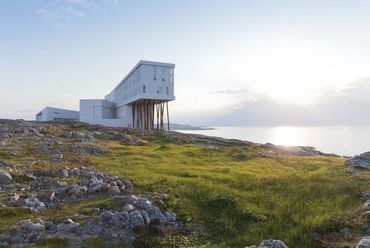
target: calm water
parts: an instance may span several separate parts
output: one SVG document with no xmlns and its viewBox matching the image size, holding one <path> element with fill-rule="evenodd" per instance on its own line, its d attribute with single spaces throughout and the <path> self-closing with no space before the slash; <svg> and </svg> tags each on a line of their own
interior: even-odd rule
<svg viewBox="0 0 370 248">
<path fill-rule="evenodd" d="M 370 127 L 344 127 L 337 126 L 333 127 L 219 127 L 213 130 L 193 130 L 179 131 L 186 133 L 194 133 L 227 138 L 231 138 L 245 140 L 260 143 L 272 143 L 278 145 L 291 145 L 312 146 L 323 152 L 332 153 L 345 156 L 353 156 L 370 150 Z"/>
</svg>

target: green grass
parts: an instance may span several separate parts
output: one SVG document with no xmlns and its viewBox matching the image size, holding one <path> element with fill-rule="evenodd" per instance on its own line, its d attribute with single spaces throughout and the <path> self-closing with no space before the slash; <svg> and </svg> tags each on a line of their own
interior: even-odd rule
<svg viewBox="0 0 370 248">
<path fill-rule="evenodd" d="M 350 177 L 345 171 L 342 158 L 326 157 L 300 157 L 275 155 L 269 159 L 258 156 L 264 152 L 259 146 L 243 147 L 207 148 L 197 145 L 175 143 L 157 137 L 150 139 L 150 144 L 143 146 L 131 146 L 120 144 L 110 144 L 110 153 L 103 156 L 91 158 L 91 163 L 99 169 L 133 181 L 137 191 L 155 191 L 171 194 L 169 208 L 176 212 L 181 219 L 191 216 L 193 220 L 192 225 L 196 227 L 201 226 L 199 236 L 205 244 L 218 245 L 222 247 L 243 247 L 247 245 L 258 244 L 262 239 L 273 238 L 284 240 L 289 247 L 318 247 L 310 238 L 310 232 L 318 230 L 322 230 L 333 217 L 343 215 L 348 210 L 357 207 L 360 203 L 360 194 L 363 183 Z"/>
</svg>

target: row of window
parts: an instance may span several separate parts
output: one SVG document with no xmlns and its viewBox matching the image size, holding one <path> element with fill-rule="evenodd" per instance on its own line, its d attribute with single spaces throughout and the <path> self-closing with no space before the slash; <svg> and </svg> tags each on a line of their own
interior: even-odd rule
<svg viewBox="0 0 370 248">
<path fill-rule="evenodd" d="M 144 92 L 142 93 L 146 93 L 146 85 L 143 85 L 142 91 Z M 157 94 L 160 94 L 161 92 L 161 87 L 159 88 L 157 88 Z M 169 87 L 166 87 L 166 93 L 168 96 L 169 92 Z"/>
</svg>

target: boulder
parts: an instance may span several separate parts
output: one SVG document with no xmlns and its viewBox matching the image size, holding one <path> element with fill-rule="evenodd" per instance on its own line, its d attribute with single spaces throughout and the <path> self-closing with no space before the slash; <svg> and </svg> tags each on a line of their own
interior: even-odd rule
<svg viewBox="0 0 370 248">
<path fill-rule="evenodd" d="M 127 203 L 132 204 L 138 200 L 138 198 L 134 195 L 125 195 L 123 198 L 123 200 Z"/>
<path fill-rule="evenodd" d="M 154 214 L 150 216 L 151 220 L 151 222 L 156 223 L 156 224 L 159 223 L 161 225 L 165 225 L 167 221 L 166 217 L 163 214 L 157 213 L 155 214 Z"/>
<path fill-rule="evenodd" d="M 33 232 L 39 233 L 40 232 L 44 231 L 45 229 L 44 225 L 40 223 L 34 223 L 36 224 L 32 224 L 29 228 L 30 231 Z"/>
<path fill-rule="evenodd" d="M 25 199 L 25 205 L 31 209 L 31 211 L 37 212 L 41 211 L 46 210 L 46 205 L 37 198 L 36 197 L 33 197 Z"/>
<path fill-rule="evenodd" d="M 33 224 L 33 222 L 29 219 L 25 219 L 27 220 L 22 220 L 18 222 L 18 226 L 23 230 L 29 230 L 29 229 Z"/>
<path fill-rule="evenodd" d="M 145 199 L 141 199 L 137 201 L 136 204 L 137 207 L 145 210 L 150 209 L 152 207 L 152 203 L 149 200 Z"/>
<path fill-rule="evenodd" d="M 370 248 L 370 236 L 365 236 L 367 237 L 364 237 L 361 239 L 356 247 L 357 248 Z"/>
<path fill-rule="evenodd" d="M 63 154 L 59 153 L 55 153 L 57 154 L 53 154 L 51 157 L 51 161 L 55 163 L 59 163 L 63 162 Z"/>
<path fill-rule="evenodd" d="M 155 214 L 161 214 L 161 212 L 159 208 L 154 206 L 152 206 L 152 207 L 146 210 L 150 216 L 154 215 Z"/>
<path fill-rule="evenodd" d="M 365 169 L 369 169 L 370 159 L 370 152 L 367 152 L 356 156 L 351 159 L 345 161 L 345 165 L 346 165 L 358 168 Z"/>
<path fill-rule="evenodd" d="M 279 240 L 278 240 L 268 239 L 270 240 L 265 240 L 260 243 L 259 248 L 288 248 L 284 242 Z"/>
<path fill-rule="evenodd" d="M 169 222 L 176 222 L 176 214 L 172 212 L 165 212 L 164 215 L 166 217 L 166 221 Z"/>
<path fill-rule="evenodd" d="M 86 221 L 82 226 L 82 232 L 83 234 L 92 235 L 98 235 L 102 230 L 102 226 L 92 221 Z"/>
<path fill-rule="evenodd" d="M 139 226 L 145 226 L 145 222 L 143 217 L 140 211 L 138 210 L 134 210 L 129 213 L 129 222 L 132 227 Z"/>
<path fill-rule="evenodd" d="M 127 180 L 123 180 L 122 182 L 124 185 L 126 189 L 130 191 L 131 190 L 133 190 L 133 183 L 132 185 L 131 181 Z"/>
<path fill-rule="evenodd" d="M 118 186 L 111 186 L 112 187 L 109 187 L 107 192 L 109 192 L 107 193 L 113 195 L 120 194 L 120 188 L 119 190 Z"/>
<path fill-rule="evenodd" d="M 341 235 L 346 236 L 350 234 L 351 233 L 351 229 L 349 228 L 345 227 L 343 228 L 339 231 Z"/>
<path fill-rule="evenodd" d="M 147 225 L 151 224 L 150 223 L 150 219 L 149 215 L 145 210 L 141 210 L 140 212 L 144 220 L 144 224 Z"/>
<path fill-rule="evenodd" d="M 130 204 L 127 204 L 121 209 L 126 212 L 130 212 L 136 209 L 135 208 L 134 206 Z"/>
<path fill-rule="evenodd" d="M 10 174 L 5 171 L 0 171 L 0 184 L 7 184 L 12 183 L 13 178 L 12 177 Z"/>
<path fill-rule="evenodd" d="M 75 232 L 79 226 L 79 223 L 76 223 L 71 220 L 71 219 L 67 219 L 61 223 L 57 225 L 57 231 L 60 232 Z"/>
<path fill-rule="evenodd" d="M 101 213 L 98 217 L 99 221 L 102 223 L 111 223 L 113 220 L 114 216 L 113 212 L 109 211 L 105 211 Z"/>
</svg>

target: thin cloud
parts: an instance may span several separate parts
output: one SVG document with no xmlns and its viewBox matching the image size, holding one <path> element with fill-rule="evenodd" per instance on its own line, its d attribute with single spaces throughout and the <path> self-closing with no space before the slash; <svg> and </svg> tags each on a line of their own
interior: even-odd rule
<svg viewBox="0 0 370 248">
<path fill-rule="evenodd" d="M 248 91 L 244 89 L 240 90 L 235 90 L 228 89 L 224 90 L 221 90 L 209 92 L 212 94 L 223 94 L 228 95 L 243 94 L 248 92 Z"/>
<path fill-rule="evenodd" d="M 90 11 L 104 10 L 104 6 L 107 4 L 115 4 L 119 2 L 116 0 L 65 0 L 61 1 L 55 1 L 49 2 L 42 7 L 36 10 L 37 15 L 38 15 L 45 20 L 53 24 L 59 28 L 65 28 L 71 25 L 74 20 L 85 17 L 88 13 Z"/>
</svg>

